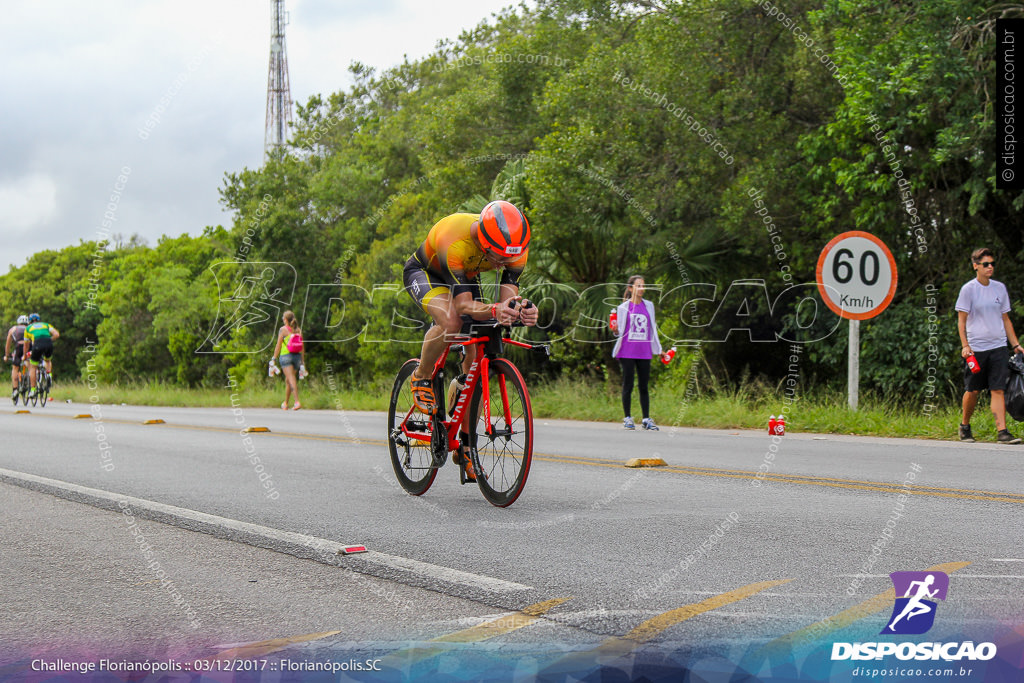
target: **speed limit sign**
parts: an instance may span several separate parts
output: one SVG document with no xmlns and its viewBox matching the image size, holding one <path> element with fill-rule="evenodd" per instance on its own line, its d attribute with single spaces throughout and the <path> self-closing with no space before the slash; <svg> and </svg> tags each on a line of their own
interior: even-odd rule
<svg viewBox="0 0 1024 683">
<path fill-rule="evenodd" d="M 878 237 L 864 231 L 850 231 L 838 235 L 827 244 L 819 256 L 816 271 L 816 280 L 820 294 L 828 307 L 839 316 L 853 320 L 864 320 L 879 315 L 890 303 L 897 288 L 897 269 L 892 253 Z"/>
</svg>

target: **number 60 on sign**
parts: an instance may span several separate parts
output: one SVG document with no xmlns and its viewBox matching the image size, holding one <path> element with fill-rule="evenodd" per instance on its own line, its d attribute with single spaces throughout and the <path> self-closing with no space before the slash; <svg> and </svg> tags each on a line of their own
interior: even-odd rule
<svg viewBox="0 0 1024 683">
<path fill-rule="evenodd" d="M 889 305 L 895 293 L 897 284 L 897 268 L 892 254 L 886 245 L 874 235 L 861 231 L 850 231 L 838 235 L 827 244 L 819 256 L 816 271 L 816 281 L 823 300 L 830 309 L 841 317 L 854 320 L 865 320 L 878 315 Z"/>
</svg>

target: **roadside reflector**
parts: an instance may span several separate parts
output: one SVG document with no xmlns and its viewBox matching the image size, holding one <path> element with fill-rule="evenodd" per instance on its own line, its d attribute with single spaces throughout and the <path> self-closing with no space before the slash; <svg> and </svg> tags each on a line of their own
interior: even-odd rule
<svg viewBox="0 0 1024 683">
<path fill-rule="evenodd" d="M 28 410 L 19 410 L 15 411 L 15 414 L 30 414 L 30 411 Z"/>
<path fill-rule="evenodd" d="M 255 433 L 270 432 L 271 430 L 266 427 L 247 427 L 246 429 L 242 430 L 244 434 L 245 433 Z"/>
<path fill-rule="evenodd" d="M 662 458 L 634 458 L 629 460 L 625 463 L 625 467 L 633 468 L 667 466 L 667 464 Z"/>
<path fill-rule="evenodd" d="M 154 424 L 163 424 L 166 422 L 162 419 L 152 419 L 150 420 L 146 420 L 143 424 L 147 425 Z"/>
<path fill-rule="evenodd" d="M 341 554 L 345 555 L 357 553 L 363 553 L 368 552 L 366 547 L 363 545 L 352 545 L 348 546 L 344 546 L 337 554 Z"/>
<path fill-rule="evenodd" d="M 79 415 L 75 415 L 73 419 L 83 419 L 90 418 L 93 416 L 90 414 L 77 414 Z"/>
</svg>

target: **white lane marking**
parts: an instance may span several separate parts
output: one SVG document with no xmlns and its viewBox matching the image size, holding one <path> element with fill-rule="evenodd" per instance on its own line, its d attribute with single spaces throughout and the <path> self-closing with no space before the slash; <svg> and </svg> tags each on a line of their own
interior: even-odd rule
<svg viewBox="0 0 1024 683">
<path fill-rule="evenodd" d="M 499 592 L 523 590 L 529 590 L 533 587 L 486 576 L 470 573 L 455 569 L 427 563 L 403 557 L 390 555 L 374 551 L 370 551 L 360 557 L 369 561 L 425 576 Z"/>
<path fill-rule="evenodd" d="M 304 547 L 335 554 L 352 543 L 343 543 L 226 518 L 131 496 L 123 495 L 39 476 L 0 468 L 0 480 L 33 482 L 51 488 L 60 489 L 117 504 L 122 502 L 134 510 L 143 509 L 159 514 L 259 536 L 270 540 Z M 497 592 L 529 590 L 533 587 L 499 579 L 371 550 L 352 557 L 427 577 Z"/>
<path fill-rule="evenodd" d="M 1001 562 L 1024 562 L 1024 558 L 1005 558 L 1001 559 L 997 558 L 990 558 L 989 562 L 990 561 Z"/>
<path fill-rule="evenodd" d="M 1012 575 L 1000 575 L 978 574 L 959 574 L 955 575 L 959 578 L 1006 578 L 1019 579 L 1024 578 L 1024 576 Z M 890 575 L 837 575 L 838 577 L 845 578 L 855 578 L 859 577 L 872 578 L 888 578 Z"/>
<path fill-rule="evenodd" d="M 991 578 L 1004 579 L 1024 579 L 1024 576 L 1020 575 L 998 575 L 976 574 L 957 574 L 957 577 L 962 578 L 983 578 L 987 579 Z"/>
</svg>

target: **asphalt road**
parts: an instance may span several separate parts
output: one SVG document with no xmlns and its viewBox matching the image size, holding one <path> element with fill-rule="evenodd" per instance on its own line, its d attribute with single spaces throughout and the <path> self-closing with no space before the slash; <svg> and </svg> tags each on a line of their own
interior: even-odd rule
<svg viewBox="0 0 1024 683">
<path fill-rule="evenodd" d="M 756 432 L 679 429 L 627 432 L 618 425 L 538 420 L 533 468 L 524 495 L 509 509 L 494 508 L 448 464 L 427 495 L 409 497 L 394 479 L 384 438 L 384 414 L 356 412 L 154 408 L 53 403 L 25 414 L 1 411 L 0 493 L 4 546 L 0 566 L 0 625 L 0 677 L 20 670 L 27 652 L 195 657 L 227 652 L 229 660 L 267 651 L 322 660 L 365 655 L 399 677 L 432 677 L 454 672 L 466 680 L 482 678 L 497 656 L 508 674 L 569 676 L 600 663 L 627 672 L 643 655 L 649 666 L 712 667 L 721 659 L 757 671 L 771 651 L 804 670 L 836 641 L 877 639 L 892 608 L 890 571 L 944 570 L 950 574 L 950 590 L 928 639 L 994 640 L 1008 653 L 1024 622 L 1023 447 L 791 433 L 777 440 Z M 631 457 L 663 458 L 667 467 L 629 470 L 622 465 Z M 338 555 L 338 547 L 365 544 L 368 553 Z M 241 427 L 267 426 L 269 433 L 241 435 Z M 235 645 L 274 641 L 245 651 Z"/>
</svg>

